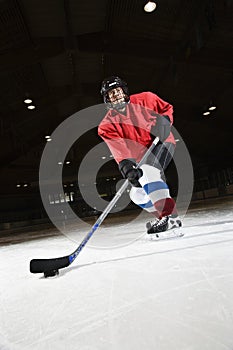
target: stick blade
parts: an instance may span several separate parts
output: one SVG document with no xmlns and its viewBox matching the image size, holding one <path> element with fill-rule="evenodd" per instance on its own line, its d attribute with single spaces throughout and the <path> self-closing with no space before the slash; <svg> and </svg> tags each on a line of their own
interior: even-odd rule
<svg viewBox="0 0 233 350">
<path fill-rule="evenodd" d="M 48 259 L 32 259 L 30 262 L 30 272 L 33 273 L 43 273 L 47 271 L 56 270 L 67 267 L 70 263 L 69 256 L 65 256 L 65 257 L 56 258 Z"/>
</svg>

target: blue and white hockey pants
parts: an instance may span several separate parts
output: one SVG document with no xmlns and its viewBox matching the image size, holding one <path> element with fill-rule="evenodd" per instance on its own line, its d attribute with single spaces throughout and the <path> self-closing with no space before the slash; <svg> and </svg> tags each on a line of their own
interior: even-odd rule
<svg viewBox="0 0 233 350">
<path fill-rule="evenodd" d="M 155 148 L 154 152 L 147 158 L 146 163 L 141 166 L 143 173 L 142 177 L 139 178 L 139 182 L 142 187 L 136 187 L 132 186 L 130 193 L 130 197 L 132 201 L 143 209 L 151 213 L 157 217 L 161 218 L 168 215 L 177 213 L 176 208 L 175 201 L 171 198 L 169 189 L 166 183 L 162 178 L 165 170 L 170 162 L 174 153 L 175 146 L 170 143 L 159 143 Z"/>
</svg>

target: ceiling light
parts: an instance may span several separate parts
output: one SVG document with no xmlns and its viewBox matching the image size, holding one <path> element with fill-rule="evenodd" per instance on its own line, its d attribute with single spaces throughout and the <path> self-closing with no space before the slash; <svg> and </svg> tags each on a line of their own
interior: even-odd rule
<svg viewBox="0 0 233 350">
<path fill-rule="evenodd" d="M 46 134 L 45 138 L 47 142 L 48 142 L 52 140 L 51 136 L 47 135 Z"/>
<path fill-rule="evenodd" d="M 31 110 L 36 108 L 35 107 L 34 105 L 30 105 L 26 107 Z"/>
<path fill-rule="evenodd" d="M 208 111 L 206 112 L 204 112 L 203 115 L 209 115 L 211 113 Z"/>
<path fill-rule="evenodd" d="M 32 100 L 28 98 L 27 97 L 24 101 L 24 103 L 28 104 L 32 103 Z"/>
<path fill-rule="evenodd" d="M 104 156 L 100 157 L 103 159 L 106 159 L 106 157 Z"/>
<path fill-rule="evenodd" d="M 70 161 L 66 161 L 66 164 L 70 164 Z"/>
<path fill-rule="evenodd" d="M 156 4 L 154 1 L 148 1 L 146 5 L 144 7 L 144 11 L 147 12 L 153 12 L 156 8 L 157 5 Z"/>
<path fill-rule="evenodd" d="M 21 187 L 21 185 L 19 184 L 17 184 L 16 187 Z"/>
<path fill-rule="evenodd" d="M 213 105 L 214 106 L 210 106 L 209 109 L 210 110 L 215 110 L 217 107 Z"/>
<path fill-rule="evenodd" d="M 58 165 L 62 165 L 62 162 L 60 161 L 59 160 Z"/>
</svg>

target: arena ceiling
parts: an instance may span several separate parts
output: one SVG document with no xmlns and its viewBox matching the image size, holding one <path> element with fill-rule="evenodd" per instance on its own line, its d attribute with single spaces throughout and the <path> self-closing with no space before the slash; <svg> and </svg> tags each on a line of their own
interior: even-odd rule
<svg viewBox="0 0 233 350">
<path fill-rule="evenodd" d="M 110 75 L 118 75 L 128 82 L 130 92 L 151 91 L 174 105 L 175 126 L 184 140 L 189 150 L 195 167 L 232 164 L 233 158 L 232 136 L 233 116 L 231 104 L 233 97 L 233 0 L 157 0 L 157 10 L 151 13 L 145 13 L 142 8 L 147 1 L 141 0 L 0 0 L 0 94 L 1 190 L 6 191 L 15 188 L 17 183 L 37 183 L 39 166 L 41 155 L 46 143 L 45 136 L 52 133 L 61 122 L 76 112 L 102 102 L 99 92 L 101 80 Z M 71 152 L 71 161 L 79 162 L 91 146 L 99 142 L 95 129 L 80 139 L 79 152 Z M 36 108 L 30 111 L 23 101 L 26 97 L 31 98 Z M 212 103 L 218 107 L 207 116 L 202 115 Z"/>
</svg>

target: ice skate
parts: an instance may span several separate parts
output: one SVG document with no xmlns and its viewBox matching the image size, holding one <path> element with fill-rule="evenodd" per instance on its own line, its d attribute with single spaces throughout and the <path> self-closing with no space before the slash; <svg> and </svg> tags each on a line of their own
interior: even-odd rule
<svg viewBox="0 0 233 350">
<path fill-rule="evenodd" d="M 156 218 L 154 221 L 151 221 L 146 224 L 147 232 L 149 234 L 155 234 L 158 238 L 161 233 L 166 231 L 171 230 L 173 231 L 173 229 L 179 228 L 182 226 L 182 222 L 178 215 L 168 215 L 170 216 L 166 216 L 160 219 Z M 165 236 L 169 236 L 169 234 Z"/>
</svg>

